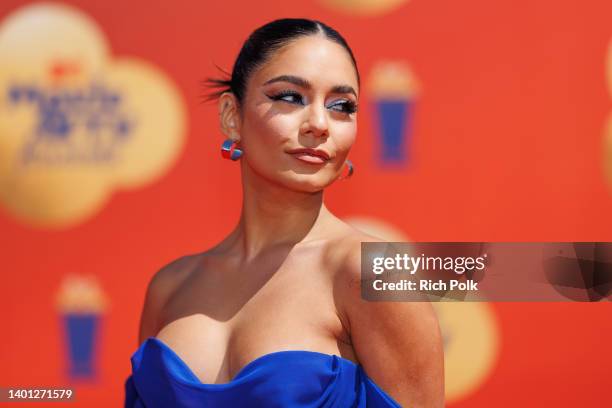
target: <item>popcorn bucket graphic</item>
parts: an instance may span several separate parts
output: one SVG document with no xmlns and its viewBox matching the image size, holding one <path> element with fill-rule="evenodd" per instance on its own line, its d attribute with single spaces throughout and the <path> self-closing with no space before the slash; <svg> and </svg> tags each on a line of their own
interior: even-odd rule
<svg viewBox="0 0 612 408">
<path fill-rule="evenodd" d="M 409 145 L 410 133 L 404 137 L 406 127 L 410 125 L 412 113 L 412 101 L 408 100 L 390 100 L 380 99 L 375 102 L 375 107 L 378 119 L 378 128 L 382 143 L 381 158 L 383 162 L 390 162 L 401 163 L 406 160 L 405 145 Z"/>
<path fill-rule="evenodd" d="M 371 87 L 376 115 L 375 123 L 381 144 L 379 158 L 383 163 L 402 164 L 407 160 L 407 148 L 410 144 L 411 129 L 415 99 L 419 89 L 419 85 L 407 64 L 399 62 L 381 62 L 374 67 L 371 76 Z"/>
<path fill-rule="evenodd" d="M 97 333 L 99 318 L 97 314 L 65 314 L 63 317 L 67 333 L 69 362 L 69 377 L 73 378 L 82 377 L 93 377 L 94 373 L 93 362 L 94 340 Z"/>
<path fill-rule="evenodd" d="M 95 369 L 94 358 L 98 333 L 102 314 L 107 306 L 108 302 L 94 275 L 85 276 L 71 275 L 63 280 L 57 299 L 67 341 L 68 375 L 71 379 L 95 378 Z"/>
</svg>

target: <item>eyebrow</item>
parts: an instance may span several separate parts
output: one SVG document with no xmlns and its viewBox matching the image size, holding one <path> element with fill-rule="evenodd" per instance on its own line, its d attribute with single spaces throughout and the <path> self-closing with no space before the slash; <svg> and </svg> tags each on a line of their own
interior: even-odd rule
<svg viewBox="0 0 612 408">
<path fill-rule="evenodd" d="M 305 79 L 297 76 L 289 75 L 281 75 L 268 80 L 263 84 L 266 85 L 278 82 L 288 82 L 303 88 L 307 89 L 311 89 L 312 87 L 311 83 Z M 337 85 L 331 88 L 331 93 L 351 93 L 357 97 L 355 90 L 351 86 L 347 85 Z"/>
</svg>

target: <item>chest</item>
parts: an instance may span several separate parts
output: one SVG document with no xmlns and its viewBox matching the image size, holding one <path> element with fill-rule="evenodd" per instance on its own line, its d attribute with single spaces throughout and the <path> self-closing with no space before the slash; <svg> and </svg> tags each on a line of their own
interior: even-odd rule
<svg viewBox="0 0 612 408">
<path fill-rule="evenodd" d="M 277 264 L 270 259 L 239 271 L 211 262 L 205 263 L 200 271 L 195 270 L 176 291 L 163 308 L 159 321 L 161 329 L 157 337 L 170 346 L 203 383 L 222 383 L 230 381 L 241 368 L 262 355 L 282 350 L 309 350 L 332 354 L 351 354 L 339 346 L 338 339 L 343 336 L 343 326 L 337 315 L 334 302 L 331 272 L 315 255 L 306 264 L 289 257 Z"/>
</svg>

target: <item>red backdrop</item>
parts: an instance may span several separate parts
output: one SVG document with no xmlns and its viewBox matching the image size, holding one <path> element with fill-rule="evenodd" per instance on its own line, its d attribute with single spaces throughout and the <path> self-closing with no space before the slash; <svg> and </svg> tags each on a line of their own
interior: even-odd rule
<svg viewBox="0 0 612 408">
<path fill-rule="evenodd" d="M 235 225 L 241 200 L 237 165 L 219 158 L 220 136 L 215 106 L 199 104 L 199 80 L 216 73 L 213 63 L 229 69 L 243 40 L 255 27 L 275 18 L 301 16 L 319 19 L 337 28 L 350 41 L 365 81 L 378 60 L 407 61 L 422 87 L 413 107 L 405 162 L 388 167 L 379 158 L 380 145 L 371 89 L 363 85 L 358 138 L 351 154 L 357 172 L 349 182 L 337 183 L 326 192 L 327 205 L 341 217 L 368 217 L 388 223 L 415 241 L 612 241 L 612 180 L 606 179 L 605 128 L 612 106 L 606 72 L 608 45 L 612 39 L 612 3 L 605 1 L 560 1 L 412 0 L 378 13 L 357 14 L 316 1 L 289 2 L 228 0 L 223 2 L 155 2 L 140 0 L 109 2 L 85 0 L 63 2 L 91 16 L 105 34 L 112 55 L 137 57 L 160 69 L 174 82 L 186 108 L 185 141 L 179 156 L 167 171 L 140 188 L 115 190 L 98 212 L 66 227 L 42 227 L 15 216 L 0 203 L 0 248 L 3 272 L 0 305 L 3 315 L 0 385 L 9 386 L 62 384 L 75 386 L 81 406 L 119 406 L 123 397 L 123 382 L 131 370 L 129 357 L 136 350 L 138 321 L 147 282 L 158 267 L 181 255 L 200 251 L 219 241 Z M 454 408 L 500 406 L 599 406 L 609 400 L 612 337 L 611 302 L 589 303 L 499 303 L 490 305 L 498 325 L 499 349 L 491 370 L 474 390 L 447 404 Z M 67 376 L 66 335 L 54 301 L 62 279 L 68 273 L 94 274 L 110 302 L 96 337 L 96 378 L 77 382 Z M 0 6 L 2 19 L 28 2 L 4 0 Z"/>
</svg>

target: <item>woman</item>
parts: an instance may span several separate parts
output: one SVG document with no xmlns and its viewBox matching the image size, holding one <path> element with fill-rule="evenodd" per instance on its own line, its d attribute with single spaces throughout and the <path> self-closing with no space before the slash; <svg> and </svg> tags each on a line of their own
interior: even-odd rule
<svg viewBox="0 0 612 408">
<path fill-rule="evenodd" d="M 443 407 L 443 354 L 437 321 L 429 303 L 367 302 L 360 297 L 360 242 L 379 240 L 356 230 L 333 215 L 323 203 L 323 190 L 352 168 L 346 158 L 356 137 L 359 76 L 352 52 L 340 34 L 321 22 L 301 19 L 284 19 L 271 22 L 253 32 L 238 55 L 229 81 L 210 80 L 211 85 L 227 87 L 217 92 L 221 130 L 227 138 L 222 147 L 223 155 L 240 165 L 243 191 L 242 215 L 234 231 L 218 245 L 202 253 L 181 258 L 161 269 L 152 279 L 148 287 L 141 320 L 139 347 L 132 357 L 133 373 L 126 382 L 126 406 L 315 407 Z"/>
</svg>

